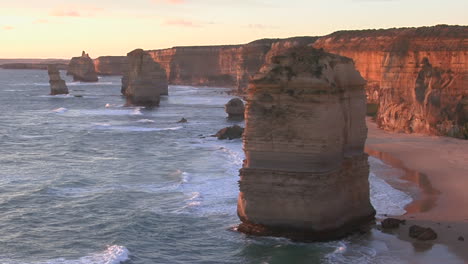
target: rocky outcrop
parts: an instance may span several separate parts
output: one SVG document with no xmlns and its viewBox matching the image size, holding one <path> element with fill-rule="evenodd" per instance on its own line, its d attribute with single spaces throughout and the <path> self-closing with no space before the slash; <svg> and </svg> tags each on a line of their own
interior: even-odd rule
<svg viewBox="0 0 468 264">
<path fill-rule="evenodd" d="M 98 78 L 93 60 L 90 58 L 88 54 L 83 51 L 81 57 L 73 57 L 69 63 L 68 68 L 67 75 L 72 75 L 74 81 L 87 82 L 97 82 Z"/>
<path fill-rule="evenodd" d="M 228 115 L 228 118 L 233 119 L 243 119 L 244 117 L 244 110 L 245 112 L 244 104 L 242 100 L 238 98 L 232 98 L 225 106 L 225 110 Z"/>
<path fill-rule="evenodd" d="M 219 139 L 221 140 L 228 139 L 230 140 L 240 138 L 242 137 L 244 129 L 241 127 L 237 125 L 232 126 L 228 127 L 219 130 L 215 136 Z"/>
<path fill-rule="evenodd" d="M 128 67 L 128 60 L 126 56 L 102 56 L 95 59 L 94 60 L 95 69 L 97 74 L 100 75 L 123 75 L 126 70 Z"/>
<path fill-rule="evenodd" d="M 368 181 L 369 167 L 364 149 L 367 132 L 365 121 L 366 106 L 364 89 L 365 81 L 355 69 L 351 59 L 334 55 L 310 48 L 294 48 L 279 56 L 272 56 L 270 63 L 265 64 L 257 75 L 252 79 L 247 90 L 246 123 L 243 140 L 246 159 L 240 172 L 238 207 L 238 215 L 242 222 L 238 230 L 250 234 L 283 236 L 304 240 L 325 240 L 340 237 L 373 219 L 375 212 L 369 200 L 369 185 Z"/>
<path fill-rule="evenodd" d="M 69 93 L 68 89 L 64 80 L 61 79 L 59 70 L 58 69 L 56 65 L 48 65 L 48 69 L 49 81 L 51 90 L 50 95 L 67 94 Z"/>
<path fill-rule="evenodd" d="M 429 240 L 433 240 L 437 239 L 437 234 L 434 230 L 430 228 L 426 228 L 416 225 L 412 225 L 409 229 L 409 236 L 418 240 L 426 241 Z"/>
<path fill-rule="evenodd" d="M 141 49 L 137 49 L 127 54 L 128 62 L 128 70 L 122 79 L 122 84 L 126 86 L 123 89 L 123 93 L 127 98 L 127 104 L 146 106 L 155 106 L 159 105 L 161 94 L 167 94 L 168 87 L 165 70 L 158 63 L 154 62 L 149 54 Z"/>
<path fill-rule="evenodd" d="M 337 32 L 319 39 L 313 45 L 318 48 L 352 58 L 355 62 L 356 67 L 368 82 L 366 89 L 368 101 L 379 105 L 376 120 L 379 126 L 387 130 L 411 133 L 415 132 L 436 135 L 446 135 L 468 139 L 468 26 L 448 26 L 442 25 L 433 27 L 411 28 L 380 30 L 348 31 Z"/>
</svg>

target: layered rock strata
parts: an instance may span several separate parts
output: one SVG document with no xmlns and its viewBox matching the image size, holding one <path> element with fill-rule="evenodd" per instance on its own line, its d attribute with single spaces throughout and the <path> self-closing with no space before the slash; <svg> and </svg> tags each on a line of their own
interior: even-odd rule
<svg viewBox="0 0 468 264">
<path fill-rule="evenodd" d="M 344 235 L 374 218 L 375 211 L 370 203 L 368 177 L 369 167 L 364 149 L 367 132 L 365 121 L 366 104 L 364 88 L 365 81 L 356 70 L 351 59 L 309 48 L 288 50 L 284 55 L 271 57 L 271 63 L 265 64 L 257 75 L 252 79 L 247 90 L 246 123 L 243 140 L 246 159 L 240 173 L 238 207 L 238 215 L 242 222 L 238 230 L 246 233 L 260 235 L 275 235 L 310 241 L 333 239 Z"/>
<path fill-rule="evenodd" d="M 64 80 L 61 79 L 60 73 L 56 65 L 48 65 L 47 67 L 49 78 L 49 82 L 51 90 L 50 95 L 67 94 L 69 93 L 67 86 Z"/>
<path fill-rule="evenodd" d="M 288 39 L 265 39 L 259 40 L 243 45 L 206 46 L 176 47 L 168 49 L 148 51 L 154 60 L 162 65 L 166 71 L 169 83 L 179 85 L 200 85 L 230 87 L 234 87 L 242 92 L 247 85 L 249 78 L 257 72 L 264 63 L 266 58 L 286 48 L 297 46 L 302 46 L 313 43 L 316 37 L 296 37 Z"/>
<path fill-rule="evenodd" d="M 155 62 L 154 62 L 149 54 L 141 49 L 137 49 L 127 54 L 128 62 L 128 70 L 122 79 L 123 89 L 123 93 L 127 99 L 127 104 L 146 106 L 155 106 L 159 105 L 160 99 L 160 95 L 167 94 L 168 86 L 165 69 Z"/>
<path fill-rule="evenodd" d="M 94 62 L 96 73 L 99 75 L 115 75 L 119 76 L 124 74 L 128 67 L 128 60 L 126 56 L 102 56 L 95 59 Z"/>
<path fill-rule="evenodd" d="M 231 119 L 243 119 L 244 117 L 244 113 L 245 109 L 244 104 L 242 100 L 238 98 L 232 98 L 225 106 L 225 110 L 228 115 L 228 118 Z"/>
<path fill-rule="evenodd" d="M 69 63 L 68 68 L 67 75 L 72 75 L 74 81 L 87 82 L 97 82 L 98 78 L 97 74 L 95 70 L 95 66 L 93 61 L 88 54 L 83 51 L 81 57 L 73 57 Z"/>
<path fill-rule="evenodd" d="M 387 130 L 410 133 L 422 133 L 436 135 L 445 135 L 463 138 L 468 138 L 468 27 L 439 25 L 434 27 L 408 28 L 380 30 L 348 31 L 337 32 L 319 39 L 312 46 L 352 58 L 355 62 L 356 67 L 368 82 L 366 89 L 368 101 L 379 105 L 376 120 L 379 126 Z"/>
</svg>

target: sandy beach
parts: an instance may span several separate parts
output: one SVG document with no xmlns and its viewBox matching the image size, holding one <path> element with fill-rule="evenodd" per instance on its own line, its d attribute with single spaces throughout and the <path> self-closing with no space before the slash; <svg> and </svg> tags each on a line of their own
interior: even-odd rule
<svg viewBox="0 0 468 264">
<path fill-rule="evenodd" d="M 412 243 L 416 252 L 428 250 L 435 244 L 447 245 L 448 249 L 463 259 L 465 263 L 468 262 L 468 210 L 468 193 L 466 189 L 468 185 L 468 141 L 453 138 L 412 134 L 391 133 L 379 129 L 375 123 L 368 119 L 368 138 L 366 144 L 366 150 L 369 154 L 382 160 L 386 163 L 404 171 L 402 179 L 417 187 L 420 191 L 412 194 L 415 200 L 406 207 L 407 214 L 397 218 L 408 220 L 405 225 L 392 232 L 399 238 Z M 408 228 L 414 224 L 433 228 L 438 235 L 437 239 L 431 242 L 419 242 L 408 237 Z M 400 185 L 396 184 L 396 188 L 405 189 L 404 184 Z M 462 236 L 465 241 L 460 241 Z"/>
</svg>

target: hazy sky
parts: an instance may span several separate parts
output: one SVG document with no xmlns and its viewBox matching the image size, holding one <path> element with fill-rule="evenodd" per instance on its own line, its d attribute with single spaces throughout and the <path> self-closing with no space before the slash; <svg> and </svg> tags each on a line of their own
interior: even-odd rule
<svg viewBox="0 0 468 264">
<path fill-rule="evenodd" d="M 75 55 L 80 55 L 82 50 L 86 50 L 93 57 L 105 55 L 123 55 L 136 48 L 155 49 L 187 45 L 239 44 L 262 38 L 278 38 L 307 35 L 311 36 L 328 34 L 336 30 L 398 27 L 411 26 L 426 26 L 440 24 L 468 24 L 468 0 L 286 0 L 85 0 L 0 0 L 0 58 L 68 58 Z"/>
</svg>

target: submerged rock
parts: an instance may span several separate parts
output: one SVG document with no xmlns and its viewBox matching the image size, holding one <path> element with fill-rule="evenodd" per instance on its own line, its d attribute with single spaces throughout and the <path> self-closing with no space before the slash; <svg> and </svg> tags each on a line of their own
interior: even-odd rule
<svg viewBox="0 0 468 264">
<path fill-rule="evenodd" d="M 225 106 L 225 110 L 228 115 L 229 118 L 232 119 L 243 119 L 244 117 L 244 110 L 245 112 L 244 104 L 241 99 L 237 98 L 232 98 Z"/>
<path fill-rule="evenodd" d="M 409 236 L 418 240 L 424 240 L 422 241 L 429 240 L 433 240 L 437 239 L 437 235 L 433 229 L 429 228 L 425 228 L 417 225 L 414 225 L 410 227 L 409 232 Z"/>
<path fill-rule="evenodd" d="M 141 49 L 137 49 L 127 54 L 129 66 L 127 71 L 122 79 L 122 92 L 127 98 L 127 103 L 132 105 L 153 106 L 159 105 L 160 99 L 160 95 L 167 94 L 168 86 L 166 73 L 163 67 L 159 64 L 153 61 L 153 60 L 149 54 Z"/>
<path fill-rule="evenodd" d="M 243 128 L 237 125 L 232 126 L 228 127 L 219 130 L 215 136 L 219 139 L 222 140 L 226 139 L 233 140 L 231 139 L 241 138 L 244 130 Z"/>
<path fill-rule="evenodd" d="M 68 68 L 67 75 L 72 75 L 74 81 L 87 82 L 98 82 L 98 77 L 95 68 L 94 61 L 90 58 L 89 54 L 88 54 L 83 51 L 81 57 L 73 57 L 69 63 Z"/>
<path fill-rule="evenodd" d="M 370 202 L 368 175 L 369 166 L 364 148 L 367 132 L 365 121 L 366 105 L 364 86 L 365 82 L 350 59 L 311 48 L 295 48 L 272 58 L 251 81 L 247 90 L 246 125 L 243 140 L 246 159 L 240 172 L 238 207 L 238 215 L 242 223 L 237 229 L 248 234 L 281 236 L 310 241 L 335 239 L 357 230 L 374 219 L 375 211 Z"/>
<path fill-rule="evenodd" d="M 382 228 L 387 229 L 394 229 L 399 227 L 401 223 L 402 224 L 405 224 L 406 221 L 405 220 L 401 220 L 393 218 L 386 218 L 388 219 L 384 219 L 381 223 Z"/>
<path fill-rule="evenodd" d="M 59 70 L 58 69 L 55 65 L 48 65 L 47 70 L 48 68 L 49 81 L 51 90 L 49 95 L 68 94 L 69 92 L 67 86 L 64 80 L 61 79 Z"/>
</svg>

